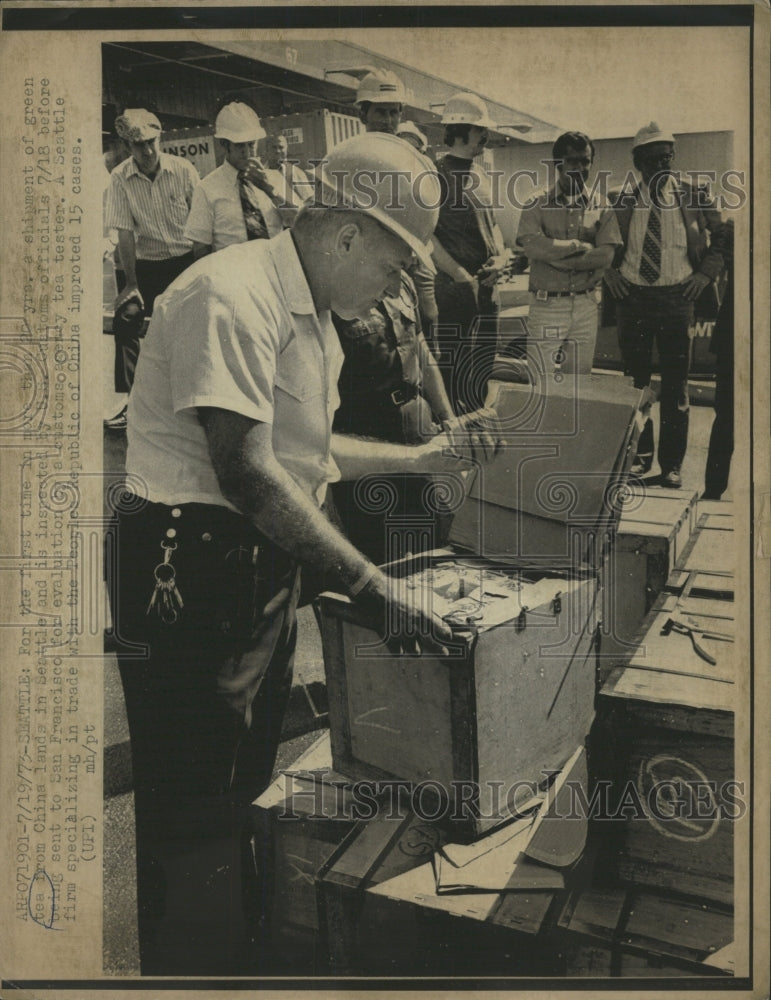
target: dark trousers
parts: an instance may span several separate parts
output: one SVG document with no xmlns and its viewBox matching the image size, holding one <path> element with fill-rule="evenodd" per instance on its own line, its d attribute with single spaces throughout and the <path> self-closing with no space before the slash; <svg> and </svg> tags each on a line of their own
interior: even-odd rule
<svg viewBox="0 0 771 1000">
<path fill-rule="evenodd" d="M 487 382 L 492 372 L 497 343 L 497 311 L 490 289 L 480 285 L 478 303 L 469 284 L 455 282 L 446 274 L 439 272 L 436 277 L 435 290 L 439 319 L 434 339 L 440 353 L 439 364 L 451 404 L 457 414 L 459 405 L 468 412 L 484 406 Z"/>
<path fill-rule="evenodd" d="M 145 316 L 151 316 L 156 297 L 166 290 L 169 284 L 194 262 L 192 251 L 184 255 L 166 260 L 136 260 L 136 274 L 138 287 L 144 301 Z M 119 393 L 129 393 L 132 387 L 140 348 L 140 337 L 122 337 L 116 340 L 114 379 L 115 391 Z"/>
<path fill-rule="evenodd" d="M 734 393 L 733 360 L 732 355 L 718 354 L 714 409 L 715 413 L 711 431 L 705 474 L 705 497 L 719 499 L 727 488 L 734 445 Z"/>
<path fill-rule="evenodd" d="M 630 294 L 617 302 L 618 337 L 626 374 L 633 377 L 635 388 L 649 386 L 652 372 L 652 349 L 655 342 L 658 351 L 661 380 L 660 407 L 660 430 L 658 458 L 662 474 L 679 469 L 686 453 L 689 421 L 688 377 L 690 362 L 690 342 L 688 330 L 693 321 L 693 304 L 682 297 L 678 285 L 661 288 L 632 286 Z M 637 452 L 640 457 L 649 449 L 652 455 L 653 445 L 652 423 L 640 435 Z"/>
<path fill-rule="evenodd" d="M 123 500 L 112 537 L 116 553 L 110 589 L 131 742 L 136 818 L 137 886 L 141 971 L 143 975 L 250 975 L 265 966 L 259 937 L 271 887 L 261 878 L 269 869 L 268 846 L 251 841 L 250 804 L 270 782 L 291 685 L 299 575 L 294 563 L 242 517 L 221 507 L 185 503 L 176 508 Z M 174 603 L 165 620 L 149 604 L 155 586 L 154 569 L 165 560 L 161 543 L 175 544 L 170 561 L 184 606 Z"/>
</svg>

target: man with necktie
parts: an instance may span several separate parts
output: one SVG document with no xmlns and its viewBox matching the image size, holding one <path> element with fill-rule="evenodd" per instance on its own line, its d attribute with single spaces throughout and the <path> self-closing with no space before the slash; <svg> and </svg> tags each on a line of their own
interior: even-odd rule
<svg viewBox="0 0 771 1000">
<path fill-rule="evenodd" d="M 721 223 L 720 213 L 707 189 L 683 181 L 672 169 L 675 139 L 654 121 L 637 131 L 632 144 L 633 164 L 642 176 L 642 184 L 616 192 L 611 197 L 622 241 L 612 267 L 605 272 L 605 281 L 616 302 L 619 342 L 626 374 L 633 376 L 635 387 L 644 388 L 650 384 L 652 347 L 656 341 L 661 375 L 659 457 L 662 485 L 676 489 L 682 486 L 680 470 L 686 452 L 689 420 L 688 376 L 690 361 L 689 329 L 694 318 L 694 303 L 707 286 L 721 273 L 724 265 L 722 253 L 708 244 L 707 232 L 715 233 Z M 642 474 L 651 467 L 654 448 L 652 424 L 649 420 L 641 434 L 633 473 Z"/>
<path fill-rule="evenodd" d="M 196 259 L 230 245 L 257 239 L 273 238 L 285 228 L 278 206 L 283 201 L 268 182 L 262 165 L 256 156 L 257 141 L 266 135 L 257 115 L 249 106 L 240 102 L 231 102 L 222 108 L 215 119 L 215 138 L 220 140 L 225 152 L 225 161 L 204 178 L 195 193 L 185 229 L 185 236 L 192 241 Z"/>
</svg>

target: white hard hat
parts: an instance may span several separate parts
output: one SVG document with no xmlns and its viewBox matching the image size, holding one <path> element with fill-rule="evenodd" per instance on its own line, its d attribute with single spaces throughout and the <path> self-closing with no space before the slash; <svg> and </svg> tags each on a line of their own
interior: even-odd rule
<svg viewBox="0 0 771 1000">
<path fill-rule="evenodd" d="M 382 133 L 361 133 L 334 147 L 317 171 L 318 197 L 322 204 L 332 207 L 359 210 L 373 217 L 383 226 L 404 241 L 433 274 L 435 270 L 431 257 L 429 240 L 438 221 L 441 192 L 438 175 L 432 164 L 410 144 L 394 135 Z"/>
<path fill-rule="evenodd" d="M 377 103 L 395 103 L 404 104 L 406 100 L 404 87 L 400 79 L 393 73 L 389 71 L 376 69 L 369 73 L 361 80 L 357 93 L 355 103 L 359 105 L 364 102 Z"/>
<path fill-rule="evenodd" d="M 215 126 L 215 138 L 225 139 L 235 143 L 252 142 L 265 137 L 266 133 L 262 126 L 256 113 L 246 104 L 239 102 L 233 102 L 224 106 L 217 115 Z"/>
<path fill-rule="evenodd" d="M 427 138 L 421 130 L 411 121 L 403 121 L 398 127 L 395 134 L 400 137 L 408 136 L 413 138 L 417 141 L 419 151 L 425 153 L 428 146 Z"/>
<path fill-rule="evenodd" d="M 661 129 L 657 122 L 652 121 L 641 128 L 634 137 L 632 144 L 633 150 L 640 146 L 661 142 L 674 144 L 675 140 L 672 134 Z"/>
<path fill-rule="evenodd" d="M 441 120 L 441 124 L 467 124 L 482 128 L 495 129 L 497 125 L 490 119 L 485 102 L 474 93 L 462 92 L 454 95 L 446 101 Z"/>
</svg>

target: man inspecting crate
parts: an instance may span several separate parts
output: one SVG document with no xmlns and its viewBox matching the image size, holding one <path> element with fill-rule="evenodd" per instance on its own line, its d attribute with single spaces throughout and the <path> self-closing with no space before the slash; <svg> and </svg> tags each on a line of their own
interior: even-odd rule
<svg viewBox="0 0 771 1000">
<path fill-rule="evenodd" d="M 291 683 L 300 563 L 306 563 L 344 589 L 397 644 L 413 650 L 440 650 L 453 639 L 446 623 L 371 563 L 332 526 L 319 509 L 330 480 L 373 473 L 449 471 L 492 456 L 498 440 L 482 419 L 413 447 L 332 435 L 342 351 L 329 312 L 348 318 L 366 316 L 413 255 L 430 262 L 428 243 L 438 215 L 425 191 L 435 177 L 421 177 L 422 200 L 409 182 L 393 198 L 393 176 L 426 175 L 426 161 L 397 137 L 367 135 L 340 144 L 329 155 L 315 205 L 302 208 L 292 229 L 273 238 L 234 245 L 195 263 L 158 302 L 140 359 L 130 405 L 126 493 L 117 512 L 117 585 L 113 589 L 113 614 L 122 650 L 119 659 L 131 737 L 135 789 L 140 950 L 142 974 L 236 974 L 260 971 L 260 953 L 254 940 L 263 901 L 250 842 L 247 809 L 270 780 Z M 354 182 L 359 171 L 367 172 L 367 191 L 361 197 Z"/>
</svg>

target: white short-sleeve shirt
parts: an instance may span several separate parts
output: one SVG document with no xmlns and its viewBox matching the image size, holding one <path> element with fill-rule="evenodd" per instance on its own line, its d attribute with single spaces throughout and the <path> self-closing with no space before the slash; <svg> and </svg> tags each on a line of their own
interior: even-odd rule
<svg viewBox="0 0 771 1000">
<path fill-rule="evenodd" d="M 238 171 L 227 161 L 205 176 L 196 189 L 185 227 L 185 238 L 209 246 L 216 252 L 230 245 L 247 241 L 247 236 L 238 184 Z M 255 187 L 254 193 L 271 239 L 284 229 L 281 215 L 268 196 Z"/>
<path fill-rule="evenodd" d="M 209 455 L 206 437 L 196 413 L 198 407 L 222 408 L 271 425 L 275 457 L 305 493 L 321 504 L 328 482 L 340 478 L 330 450 L 332 418 L 339 404 L 337 384 L 344 356 L 329 312 L 317 312 L 289 230 L 270 240 L 250 241 L 207 256 L 188 269 L 158 298 L 140 356 L 129 404 L 127 470 L 129 488 L 155 502 L 170 504 L 197 502 L 233 507 L 221 493 Z"/>
</svg>

